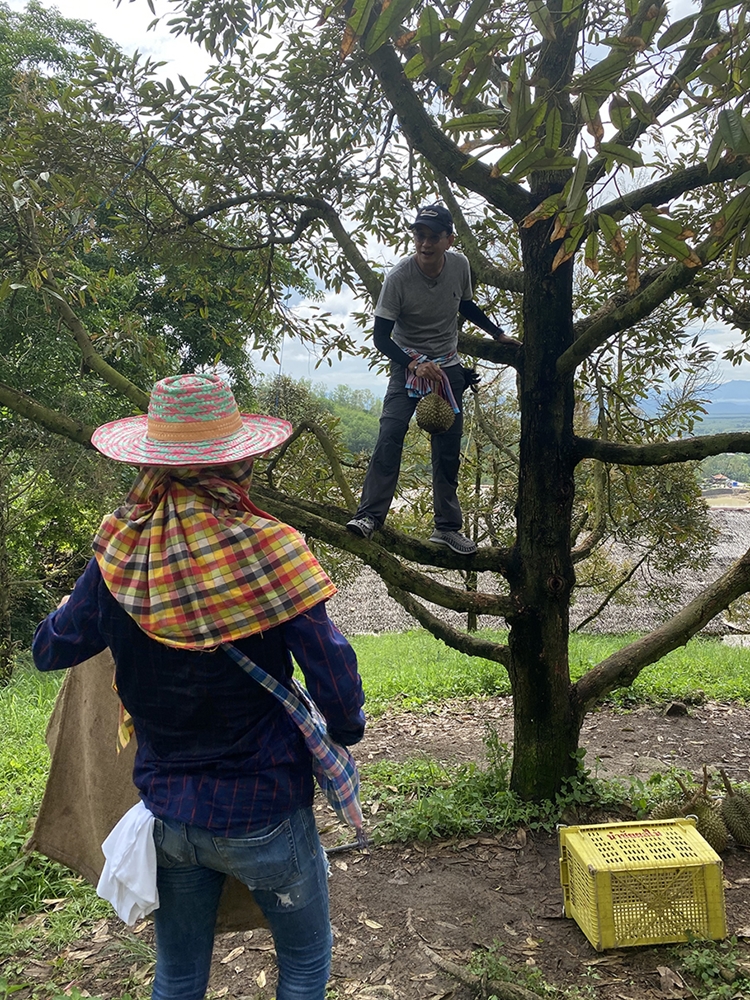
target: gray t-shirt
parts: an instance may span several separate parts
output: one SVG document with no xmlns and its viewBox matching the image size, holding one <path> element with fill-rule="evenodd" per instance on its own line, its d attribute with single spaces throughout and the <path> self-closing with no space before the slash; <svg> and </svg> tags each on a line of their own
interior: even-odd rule
<svg viewBox="0 0 750 1000">
<path fill-rule="evenodd" d="M 472 300 L 472 292 L 469 263 L 466 257 L 459 253 L 450 251 L 445 254 L 445 262 L 440 275 L 435 278 L 428 277 L 419 268 L 413 255 L 405 258 L 395 265 L 385 278 L 375 311 L 376 316 L 395 321 L 391 339 L 402 349 L 411 348 L 433 359 L 457 350 L 457 316 L 461 300 Z"/>
</svg>

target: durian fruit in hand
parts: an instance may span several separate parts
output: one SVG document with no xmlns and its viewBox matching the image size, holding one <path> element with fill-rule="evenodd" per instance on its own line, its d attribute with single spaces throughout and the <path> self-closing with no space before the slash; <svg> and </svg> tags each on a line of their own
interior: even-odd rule
<svg viewBox="0 0 750 1000">
<path fill-rule="evenodd" d="M 742 792 L 735 792 L 723 768 L 720 772 L 727 792 L 721 807 L 722 817 L 727 828 L 738 845 L 745 846 L 750 846 L 750 796 Z"/>
<path fill-rule="evenodd" d="M 455 414 L 452 407 L 444 397 L 435 392 L 431 392 L 421 398 L 416 408 L 416 418 L 418 426 L 430 434 L 438 434 L 446 432 L 454 424 Z"/>
</svg>

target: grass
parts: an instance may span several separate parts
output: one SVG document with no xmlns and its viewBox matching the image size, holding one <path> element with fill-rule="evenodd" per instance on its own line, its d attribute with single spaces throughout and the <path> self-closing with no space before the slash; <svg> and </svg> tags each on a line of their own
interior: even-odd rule
<svg viewBox="0 0 750 1000">
<path fill-rule="evenodd" d="M 388 708 L 420 710 L 450 698 L 484 697 L 510 694 L 510 685 L 506 669 L 500 664 L 480 658 L 470 658 L 447 647 L 424 631 L 351 637 L 352 644 L 357 652 L 367 698 L 367 713 L 378 715 Z M 714 639 L 697 638 L 643 671 L 630 688 L 612 694 L 611 700 L 622 705 L 680 699 L 692 702 L 708 700 L 745 702 L 750 700 L 750 648 L 729 647 Z M 605 636 L 582 634 L 571 636 L 570 650 L 571 674 L 575 680 L 600 661 L 636 639 L 639 635 Z M 506 633 L 483 631 L 481 636 L 502 643 L 507 639 Z"/>
<path fill-rule="evenodd" d="M 0 1000 L 11 995 L 19 980 L 2 961 L 39 944 L 61 946 L 80 936 L 83 928 L 110 911 L 88 884 L 57 863 L 22 852 L 41 799 L 48 766 L 45 729 L 62 677 L 36 673 L 27 654 L 21 656 L 12 683 L 0 691 L 0 924 Z M 674 779 L 669 775 L 656 775 L 647 782 L 601 782 L 582 771 L 553 802 L 532 807 L 517 800 L 508 788 L 510 755 L 491 730 L 487 732 L 488 768 L 466 765 L 449 769 L 423 759 L 399 763 L 384 761 L 363 767 L 363 795 L 379 803 L 379 833 L 381 840 L 428 839 L 520 824 L 549 830 L 566 807 L 608 806 L 615 809 L 626 804 L 641 815 Z M 495 662 L 463 656 L 422 631 L 354 637 L 370 716 L 390 710 L 429 711 L 445 699 L 509 695 L 511 689 L 505 668 Z M 697 639 L 642 672 L 630 689 L 612 694 L 611 700 L 625 709 L 634 703 L 678 700 L 750 701 L 750 649 L 724 646 L 717 640 Z M 572 636 L 571 641 L 571 671 L 574 679 L 638 636 Z M 713 952 L 705 957 L 704 979 L 723 953 Z M 506 634 L 483 632 L 483 637 L 504 643 Z M 47 1000 L 55 991 L 49 983 L 40 998 Z M 718 982 L 711 997 L 723 997 Z"/>
</svg>

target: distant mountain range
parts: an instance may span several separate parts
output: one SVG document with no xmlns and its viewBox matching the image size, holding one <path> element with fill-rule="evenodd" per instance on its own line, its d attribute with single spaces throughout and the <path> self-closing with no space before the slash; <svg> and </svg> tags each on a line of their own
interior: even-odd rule
<svg viewBox="0 0 750 1000">
<path fill-rule="evenodd" d="M 750 415 L 750 380 L 731 380 L 715 388 L 711 395 L 711 401 L 706 407 L 710 416 L 715 417 L 721 416 Z"/>
<path fill-rule="evenodd" d="M 705 426 L 710 423 L 712 425 L 719 421 L 725 421 L 734 428 L 743 429 L 745 424 L 750 430 L 750 380 L 731 380 L 716 387 L 711 393 L 711 401 L 705 404 L 706 415 L 696 429 L 696 433 L 708 433 L 716 429 L 712 426 L 710 430 Z M 652 416 L 658 409 L 660 399 L 656 396 L 652 396 L 641 404 L 645 412 Z"/>
</svg>

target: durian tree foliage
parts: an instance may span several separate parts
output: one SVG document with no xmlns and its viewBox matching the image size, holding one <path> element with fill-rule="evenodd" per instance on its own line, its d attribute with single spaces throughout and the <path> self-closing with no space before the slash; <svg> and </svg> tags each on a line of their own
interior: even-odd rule
<svg viewBox="0 0 750 1000">
<path fill-rule="evenodd" d="M 342 481 L 337 503 L 315 501 L 275 488 L 273 462 L 255 488 L 262 504 L 318 541 L 356 554 L 383 576 L 391 594 L 425 627 L 452 646 L 506 665 L 513 685 L 515 728 L 512 787 L 526 799 L 552 796 L 575 769 L 580 724 L 597 701 L 690 637 L 750 587 L 750 551 L 701 595 L 653 633 L 615 653 L 572 684 L 568 664 L 570 609 L 577 571 L 608 531 L 619 488 L 658 491 L 657 467 L 681 467 L 712 454 L 750 450 L 750 434 L 689 437 L 698 403 L 674 388 L 701 377 L 712 355 L 695 330 L 720 318 L 738 330 L 732 359 L 745 358 L 747 265 L 750 248 L 750 124 L 745 107 L 750 75 L 746 3 L 718 0 L 672 6 L 662 0 L 548 0 L 461 0 L 457 3 L 365 0 L 332 4 L 269 0 L 260 9 L 242 0 L 148 0 L 156 16 L 214 56 L 217 69 L 200 89 L 181 78 L 161 82 L 154 67 L 97 41 L 77 87 L 64 89 L 30 122 L 25 136 L 48 166 L 5 183 L 5 212 L 20 234 L 17 282 L 39 293 L 71 334 L 88 370 L 124 400 L 120 413 L 145 404 L 145 393 L 128 374 L 128 353 L 102 358 L 81 317 L 71 257 L 85 258 L 91 247 L 157 248 L 264 266 L 262 305 L 336 362 L 337 353 L 364 350 L 324 312 L 301 321 L 284 308 L 289 273 L 275 266 L 281 255 L 293 273 L 310 273 L 321 287 L 355 292 L 366 327 L 382 280 L 382 247 L 408 253 L 405 221 L 421 201 L 441 199 L 455 215 L 459 247 L 470 259 L 481 304 L 487 303 L 518 343 L 501 345 L 464 329 L 459 340 L 464 354 L 513 371 L 520 413 L 518 441 L 492 443 L 518 466 L 514 525 L 469 561 L 387 526 L 366 543 L 345 532 L 352 502 Z M 67 426 L 52 408 L 11 383 L 0 387 L 0 403 L 85 443 L 89 428 Z M 452 628 L 424 600 L 474 616 L 502 615 L 510 627 L 507 647 Z M 434 567 L 493 573 L 503 581 L 500 593 L 469 590 L 433 579 Z M 236 281 L 220 298 L 248 316 L 247 342 L 273 348 L 273 336 L 253 337 L 248 289 Z M 688 500 L 664 513 L 665 537 L 679 537 Z M 662 419 L 646 420 L 638 405 L 649 392 L 662 395 Z M 64 244 L 50 223 L 52 202 L 58 218 L 67 210 Z"/>
</svg>

